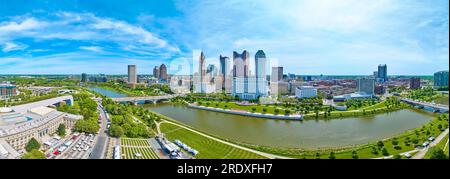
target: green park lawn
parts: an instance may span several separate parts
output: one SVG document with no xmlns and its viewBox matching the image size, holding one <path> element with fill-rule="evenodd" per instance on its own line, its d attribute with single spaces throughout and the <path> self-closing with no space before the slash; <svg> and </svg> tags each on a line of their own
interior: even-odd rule
<svg viewBox="0 0 450 179">
<path fill-rule="evenodd" d="M 121 138 L 121 140 L 122 158 L 127 159 L 158 159 L 159 157 L 151 147 L 148 142 L 147 139 L 143 139 L 125 138 Z M 137 153 L 139 153 L 143 156 L 140 157 L 136 156 Z"/>
<path fill-rule="evenodd" d="M 325 159 L 329 157 L 330 152 L 334 152 L 337 159 L 351 159 L 353 151 L 356 151 L 358 158 L 363 159 L 383 157 L 384 156 L 381 151 L 381 147 L 377 147 L 377 141 L 375 141 L 370 143 L 358 146 L 331 149 L 310 150 L 294 149 L 284 149 L 270 148 L 258 146 L 248 146 L 251 148 L 265 152 L 295 158 L 300 158 L 313 159 L 317 158 L 316 155 L 318 152 L 321 159 Z M 384 149 L 385 147 L 389 155 L 394 155 L 409 151 L 414 150 L 414 145 L 420 145 L 424 142 L 431 136 L 437 137 L 448 125 L 447 120 L 443 119 L 440 120 L 437 118 L 422 126 L 416 129 L 407 131 L 395 137 L 398 142 L 397 147 L 394 146 L 392 142 L 394 139 L 394 137 L 387 139 L 383 141 Z M 440 130 L 438 127 L 439 123 L 442 126 Z M 373 153 L 373 148 L 375 148 L 376 152 L 377 153 Z"/>
<path fill-rule="evenodd" d="M 257 154 L 240 149 L 231 146 L 208 138 L 195 133 L 186 129 L 170 124 L 166 123 L 162 123 L 160 126 L 161 130 L 170 141 L 179 140 L 194 149 L 200 153 L 194 157 L 201 159 L 260 159 L 265 158 Z"/>
</svg>

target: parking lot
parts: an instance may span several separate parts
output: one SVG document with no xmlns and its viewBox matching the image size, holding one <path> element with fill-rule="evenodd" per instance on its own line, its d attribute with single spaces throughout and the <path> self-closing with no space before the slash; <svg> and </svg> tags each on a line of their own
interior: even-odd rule
<svg viewBox="0 0 450 179">
<path fill-rule="evenodd" d="M 63 139 L 58 140 L 54 139 L 48 142 L 52 143 L 49 150 L 46 153 L 46 157 L 50 159 L 87 159 L 91 153 L 93 144 L 94 144 L 97 136 L 93 134 L 75 133 Z M 53 143 L 51 141 L 54 140 Z"/>
</svg>

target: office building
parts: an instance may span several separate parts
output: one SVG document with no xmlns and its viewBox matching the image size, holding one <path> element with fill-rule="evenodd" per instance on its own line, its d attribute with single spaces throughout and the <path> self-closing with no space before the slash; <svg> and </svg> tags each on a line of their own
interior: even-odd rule
<svg viewBox="0 0 450 179">
<path fill-rule="evenodd" d="M 165 64 L 162 64 L 159 69 L 159 80 L 163 81 L 167 81 L 168 79 L 167 68 Z"/>
<path fill-rule="evenodd" d="M 220 55 L 219 59 L 220 61 L 220 75 L 222 78 L 222 91 L 223 89 L 226 93 L 230 93 L 232 86 L 231 88 L 232 77 L 230 67 L 230 61 L 229 57 L 227 57 Z"/>
<path fill-rule="evenodd" d="M 434 86 L 437 87 L 448 87 L 449 79 L 449 71 L 439 71 L 441 72 L 436 72 L 434 75 Z"/>
<path fill-rule="evenodd" d="M 137 82 L 137 72 L 136 65 L 128 65 L 128 83 L 131 84 L 136 84 Z"/>
<path fill-rule="evenodd" d="M 271 80 L 271 82 L 278 82 L 283 80 L 283 67 L 272 67 Z"/>
<path fill-rule="evenodd" d="M 248 95 L 248 90 L 249 84 L 248 80 L 249 74 L 249 68 L 250 54 L 245 49 L 242 54 L 236 53 L 238 52 L 233 52 L 233 76 L 232 95 L 234 96 L 238 96 L 242 99 L 247 99 L 252 96 L 254 99 L 256 96 L 256 94 L 251 95 Z"/>
<path fill-rule="evenodd" d="M 1 83 L 0 84 L 0 99 L 8 98 L 9 97 L 16 96 L 17 94 L 16 86 L 8 82 L 3 82 Z"/>
<path fill-rule="evenodd" d="M 296 90 L 295 94 L 297 98 L 310 98 L 317 97 L 317 88 L 316 88 L 312 86 L 299 86 L 301 87 L 297 87 Z"/>
<path fill-rule="evenodd" d="M 88 79 L 87 74 L 86 73 L 82 73 L 81 78 L 81 82 L 86 83 Z"/>
<path fill-rule="evenodd" d="M 375 80 L 372 78 L 359 78 L 357 81 L 357 87 L 358 93 L 370 95 L 374 95 L 375 84 Z"/>
<path fill-rule="evenodd" d="M 378 79 L 382 82 L 386 82 L 388 81 L 387 72 L 387 65 L 385 64 L 381 65 L 379 65 L 378 68 Z"/>
<path fill-rule="evenodd" d="M 34 138 L 40 142 L 56 132 L 60 124 L 64 124 L 68 130 L 72 129 L 77 121 L 83 119 L 83 116 L 70 114 L 58 111 L 52 108 L 46 106 L 58 106 L 60 102 L 65 102 L 68 106 L 73 104 L 73 96 L 60 96 L 62 97 L 53 98 L 45 100 L 11 107 L 12 108 L 0 108 L 0 141 L 6 141 L 8 145 L 9 145 L 16 150 L 24 149 L 26 145 L 31 138 Z"/>
<path fill-rule="evenodd" d="M 153 70 L 153 76 L 158 79 L 159 79 L 160 74 L 160 70 L 158 66 L 155 66 Z"/>
<path fill-rule="evenodd" d="M 255 65 L 256 69 L 254 70 L 256 71 L 255 78 L 256 88 L 256 92 L 258 96 L 267 96 L 268 92 L 268 83 L 266 79 L 267 73 L 266 74 L 267 62 L 266 56 L 264 52 L 265 51 L 259 50 L 255 55 Z"/>
<path fill-rule="evenodd" d="M 410 89 L 417 89 L 421 88 L 421 82 L 420 78 L 416 77 L 414 77 L 410 79 Z"/>
</svg>

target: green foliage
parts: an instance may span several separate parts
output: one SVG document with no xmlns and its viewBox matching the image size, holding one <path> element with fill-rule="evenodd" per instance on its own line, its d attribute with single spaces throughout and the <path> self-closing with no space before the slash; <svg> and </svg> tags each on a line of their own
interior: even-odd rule
<svg viewBox="0 0 450 179">
<path fill-rule="evenodd" d="M 37 150 L 39 149 L 41 145 L 40 144 L 35 138 L 31 138 L 28 142 L 26 146 L 25 147 L 25 148 L 27 152 L 31 152 L 33 150 Z"/>
<path fill-rule="evenodd" d="M 393 159 L 401 159 L 402 158 L 401 155 L 397 154 L 393 156 Z"/>
<path fill-rule="evenodd" d="M 58 127 L 57 132 L 58 135 L 62 137 L 64 137 L 66 134 L 66 126 L 64 124 L 60 124 Z"/>
<path fill-rule="evenodd" d="M 449 158 L 442 149 L 441 149 L 437 147 L 433 147 L 431 148 L 430 148 L 428 152 L 429 152 L 430 158 L 431 159 L 449 159 Z"/>
<path fill-rule="evenodd" d="M 109 135 L 113 137 L 122 137 L 124 134 L 124 132 L 121 126 L 114 124 L 110 126 L 109 131 Z"/>
<path fill-rule="evenodd" d="M 42 152 L 36 149 L 35 149 L 31 150 L 31 151 L 24 154 L 21 158 L 24 159 L 46 159 L 45 154 Z"/>
</svg>

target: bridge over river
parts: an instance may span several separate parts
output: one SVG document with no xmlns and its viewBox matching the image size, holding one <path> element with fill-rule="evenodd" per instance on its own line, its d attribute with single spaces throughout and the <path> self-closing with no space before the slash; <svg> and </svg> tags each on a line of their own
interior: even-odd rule
<svg viewBox="0 0 450 179">
<path fill-rule="evenodd" d="M 448 113 L 449 111 L 449 106 L 445 105 L 438 104 L 425 102 L 412 100 L 413 99 L 402 98 L 401 101 L 405 102 L 412 105 L 421 107 L 426 108 L 431 108 L 431 109 L 436 111 L 437 112 L 444 113 Z"/>
<path fill-rule="evenodd" d="M 164 95 L 160 96 L 153 96 L 135 97 L 122 97 L 112 98 L 113 101 L 118 102 L 131 102 L 136 104 L 137 103 L 157 103 L 157 102 L 169 100 L 173 98 L 179 96 L 177 95 Z"/>
</svg>

